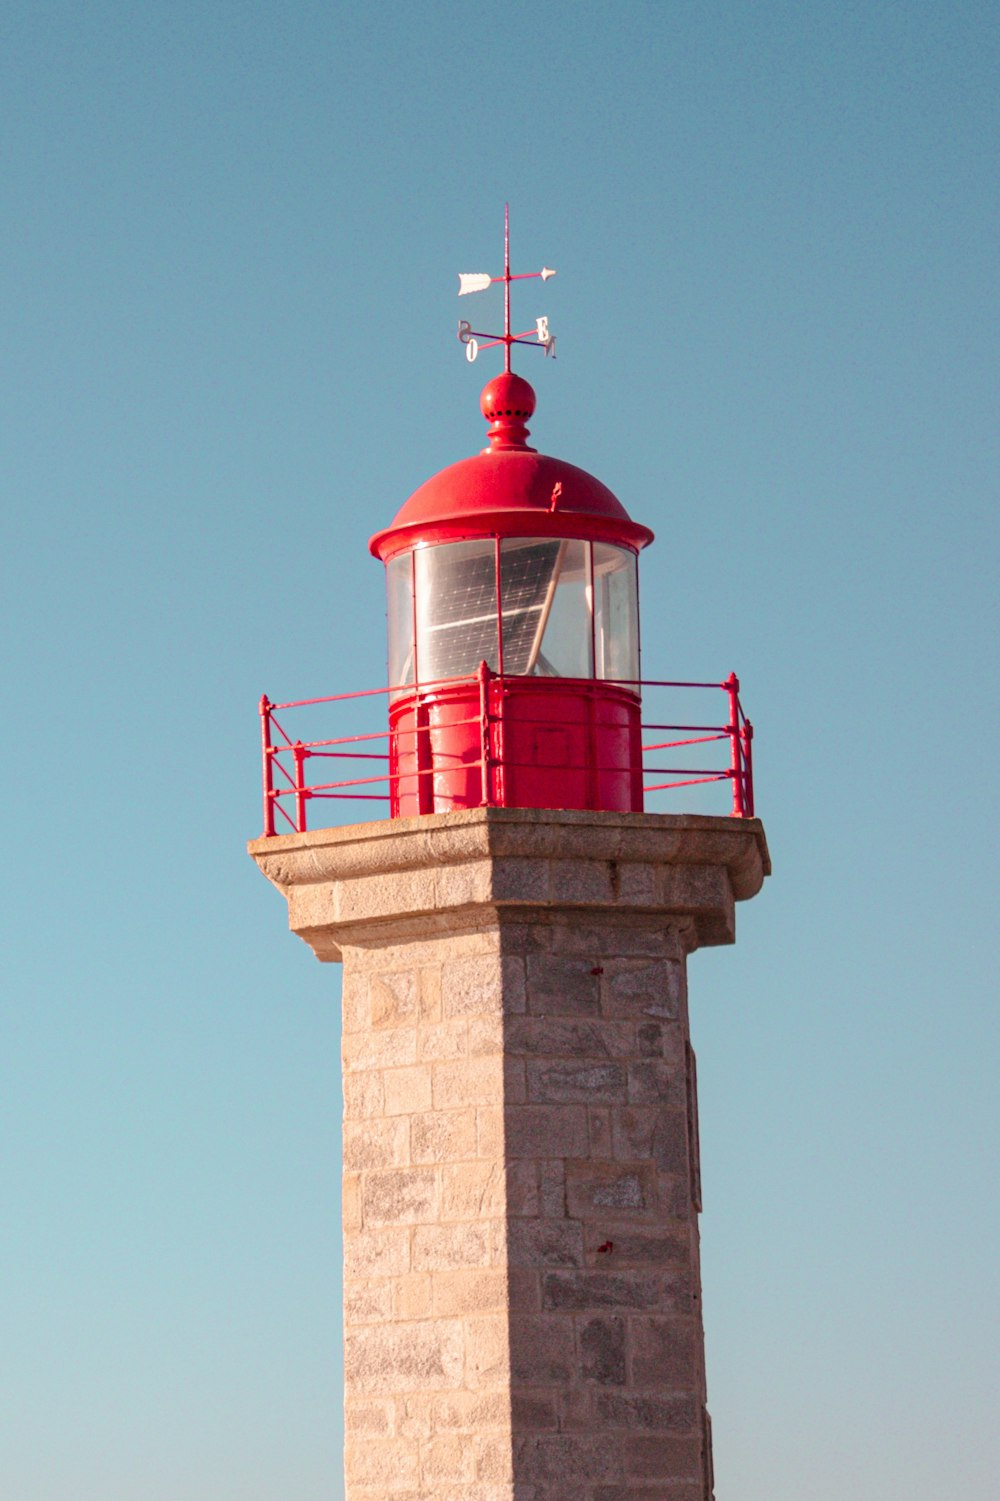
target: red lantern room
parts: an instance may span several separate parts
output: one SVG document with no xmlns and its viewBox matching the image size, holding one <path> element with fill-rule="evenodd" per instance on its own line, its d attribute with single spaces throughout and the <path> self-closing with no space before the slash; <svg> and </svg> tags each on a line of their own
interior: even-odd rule
<svg viewBox="0 0 1000 1501">
<path fill-rule="evenodd" d="M 508 370 L 486 384 L 480 400 L 490 444 L 481 454 L 453 464 L 424 483 L 403 506 L 391 526 L 372 537 L 370 550 L 386 563 L 388 596 L 392 816 L 493 805 L 619 811 L 642 811 L 637 554 L 653 537 L 599 480 L 572 464 L 540 454 L 526 442 L 536 395 L 527 381 Z M 481 745 L 484 724 L 494 744 Z"/>
<path fill-rule="evenodd" d="M 482 390 L 481 410 L 489 426 L 487 448 L 440 471 L 412 493 L 389 526 L 372 536 L 369 549 L 385 564 L 388 595 L 388 687 L 276 705 L 260 700 L 265 835 L 272 836 L 284 825 L 303 834 L 313 800 L 388 805 L 393 818 L 491 806 L 622 813 L 643 812 L 645 796 L 730 780 L 735 817 L 753 816 L 752 729 L 743 713 L 735 674 L 720 683 L 640 680 L 637 555 L 653 538 L 601 481 L 571 463 L 541 454 L 527 442 L 536 399 L 531 384 L 510 369 L 515 344 L 554 354 L 555 342 L 544 316 L 525 334 L 510 331 L 511 282 L 532 277 L 548 280 L 553 270 L 512 275 L 506 231 L 503 275 L 462 274 L 459 296 L 504 284 L 504 333 L 480 333 L 462 319 L 458 335 L 471 362 L 483 348 L 503 346 L 505 369 Z M 668 693 L 722 689 L 728 699 L 728 724 L 680 724 Z M 349 715 L 348 722 L 307 741 L 286 727 L 286 713 L 332 712 L 335 705 Z M 388 695 L 388 728 L 373 733 L 356 712 L 382 694 Z M 641 687 L 655 694 L 654 722 L 642 724 Z M 724 742 L 729 745 L 729 767 L 704 764 Z"/>
</svg>

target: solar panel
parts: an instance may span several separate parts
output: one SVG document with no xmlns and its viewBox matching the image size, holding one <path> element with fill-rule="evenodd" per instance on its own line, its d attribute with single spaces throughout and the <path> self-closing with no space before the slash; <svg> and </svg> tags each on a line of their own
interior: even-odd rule
<svg viewBox="0 0 1000 1501">
<path fill-rule="evenodd" d="M 422 557 L 417 580 L 420 678 L 425 681 L 466 675 L 475 671 L 482 659 L 497 666 L 497 614 L 495 560 L 492 544 L 488 551 L 476 544 L 452 544 L 429 550 Z M 505 546 L 501 552 L 501 595 L 503 602 L 504 670 L 515 673 L 527 672 L 561 542 L 544 540 L 513 548 Z"/>
<path fill-rule="evenodd" d="M 418 578 L 418 607 L 421 626 L 419 648 L 420 675 L 423 680 L 462 676 L 474 671 L 483 659 L 496 665 L 497 647 L 497 615 L 494 547 L 471 554 L 466 544 L 440 547 L 426 554 L 426 572 L 423 579 Z"/>
<path fill-rule="evenodd" d="M 503 611 L 504 670 L 508 672 L 523 673 L 528 671 L 536 635 L 562 544 L 558 541 L 546 540 L 515 548 L 504 548 L 501 553 L 501 596 Z"/>
</svg>

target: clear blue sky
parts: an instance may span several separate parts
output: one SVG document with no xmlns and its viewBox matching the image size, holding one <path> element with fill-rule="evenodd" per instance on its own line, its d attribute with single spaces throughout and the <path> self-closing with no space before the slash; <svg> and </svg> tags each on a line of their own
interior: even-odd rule
<svg viewBox="0 0 1000 1501">
<path fill-rule="evenodd" d="M 365 542 L 427 474 L 482 445 L 478 392 L 490 362 L 469 369 L 454 338 L 456 271 L 497 269 L 503 199 L 511 199 L 517 260 L 560 268 L 541 305 L 559 338 L 559 361 L 523 365 L 540 394 L 533 440 L 597 473 L 658 536 L 643 561 L 645 670 L 660 677 L 741 676 L 757 732 L 759 801 L 776 863 L 773 882 L 741 915 L 738 946 L 696 956 L 691 986 L 702 1098 L 706 1308 L 719 1501 L 991 1501 L 996 1495 L 996 1027 L 998 120 L 1000 20 L 987 0 L 716 3 L 351 4 L 10 2 L 3 13 L 0 91 L 6 639 L 2 1060 L 0 1493 L 11 1501 L 333 1501 L 340 1496 L 338 976 L 286 933 L 283 904 L 242 852 L 259 827 L 256 701 L 365 688 L 384 680 L 383 580 Z"/>
</svg>

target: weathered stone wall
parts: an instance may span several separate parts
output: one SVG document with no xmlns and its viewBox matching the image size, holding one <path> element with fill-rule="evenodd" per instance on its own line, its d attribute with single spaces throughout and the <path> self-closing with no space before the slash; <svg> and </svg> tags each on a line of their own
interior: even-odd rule
<svg viewBox="0 0 1000 1501">
<path fill-rule="evenodd" d="M 347 1471 L 349 1501 L 371 1501 L 400 1492 L 449 1501 L 506 1501 L 516 1481 L 518 1498 L 578 1497 L 585 1501 L 705 1497 L 702 1419 L 704 1393 L 684 963 L 685 930 L 657 923 L 602 923 L 565 917 L 532 922 L 500 920 L 488 929 L 372 949 L 347 948 L 344 955 L 344 1188 Z"/>
<path fill-rule="evenodd" d="M 496 928 L 398 946 L 344 949 L 344 1182 L 346 1470 L 348 1501 L 376 1501 L 401 1493 L 435 1500 L 506 1501 L 512 1492 L 506 1229 L 509 1200 L 518 1201 L 524 1170 L 507 1171 L 504 1146 L 503 965 Z"/>
<path fill-rule="evenodd" d="M 685 962 L 689 925 L 594 920 L 594 914 L 565 914 L 553 920 L 504 927 L 508 964 L 523 966 L 525 1011 L 505 1017 L 505 1051 L 510 1079 L 504 1108 L 507 1160 L 532 1164 L 539 1177 L 538 1213 L 509 1214 L 507 1260 L 522 1280 L 510 1317 L 514 1475 L 521 1497 L 549 1501 L 573 1495 L 589 1501 L 702 1501 L 708 1493 L 702 1435 L 704 1392 L 697 1219 L 691 1195 L 696 1175 L 686 998 Z"/>
<path fill-rule="evenodd" d="M 696 1090 L 687 1016 L 686 957 L 699 943 L 732 941 L 734 897 L 753 896 L 768 868 L 762 830 L 726 820 L 487 810 L 268 841 L 253 846 L 256 859 L 288 897 L 291 922 L 322 958 L 343 958 L 345 1344 L 347 1501 L 707 1501 L 713 1488 L 703 1358 L 697 1219 L 699 1196 Z"/>
</svg>

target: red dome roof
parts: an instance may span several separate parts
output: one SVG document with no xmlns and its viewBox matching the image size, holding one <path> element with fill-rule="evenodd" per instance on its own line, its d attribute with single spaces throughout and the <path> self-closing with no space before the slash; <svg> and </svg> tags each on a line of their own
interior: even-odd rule
<svg viewBox="0 0 1000 1501">
<path fill-rule="evenodd" d="M 391 526 L 375 534 L 370 541 L 371 552 L 383 560 L 420 542 L 438 543 L 488 535 L 548 535 L 608 541 L 638 549 L 652 541 L 652 531 L 632 520 L 614 494 L 594 476 L 567 462 L 537 453 L 523 442 L 528 433 L 523 421 L 534 410 L 534 391 L 520 376 L 505 374 L 487 384 L 480 405 L 491 424 L 489 449 L 448 466 L 421 485 L 400 509 Z"/>
</svg>

